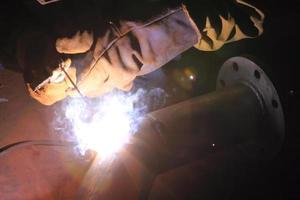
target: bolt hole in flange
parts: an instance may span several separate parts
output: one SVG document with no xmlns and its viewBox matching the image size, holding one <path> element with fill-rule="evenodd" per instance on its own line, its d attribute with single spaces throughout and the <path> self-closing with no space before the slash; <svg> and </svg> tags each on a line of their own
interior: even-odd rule
<svg viewBox="0 0 300 200">
<path fill-rule="evenodd" d="M 237 63 L 235 62 L 233 62 L 233 70 L 237 72 L 239 69 L 239 67 Z"/>
<path fill-rule="evenodd" d="M 274 108 L 278 108 L 278 102 L 274 99 L 272 99 L 272 105 Z"/>
<path fill-rule="evenodd" d="M 261 76 L 259 71 L 257 70 L 255 70 L 254 73 L 254 75 L 256 79 L 260 79 Z"/>
<path fill-rule="evenodd" d="M 220 83 L 223 88 L 224 86 L 225 88 L 226 84 L 224 80 L 220 80 Z"/>
</svg>

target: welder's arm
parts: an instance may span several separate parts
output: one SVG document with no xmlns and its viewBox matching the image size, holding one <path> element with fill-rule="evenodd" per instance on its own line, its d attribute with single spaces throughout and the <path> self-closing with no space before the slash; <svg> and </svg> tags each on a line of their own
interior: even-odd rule
<svg viewBox="0 0 300 200">
<path fill-rule="evenodd" d="M 182 52 L 192 47 L 199 42 L 200 34 L 197 27 L 184 6 L 179 7 L 179 8 L 167 11 L 146 21 L 141 22 L 137 20 L 120 20 L 113 23 L 106 23 L 102 21 L 95 23 L 94 31 L 78 31 L 74 36 L 68 37 L 60 37 L 53 40 L 55 47 L 54 52 L 48 48 L 40 53 L 39 57 L 35 58 L 31 52 L 35 52 L 39 49 L 44 49 L 32 44 L 35 37 L 31 37 L 31 41 L 25 40 L 25 48 L 19 48 L 26 53 L 31 53 L 32 57 L 25 56 L 22 60 L 27 61 L 27 65 L 24 67 L 27 77 L 25 81 L 30 95 L 44 105 L 50 105 L 63 99 L 68 96 L 81 96 L 96 97 L 108 92 L 115 88 L 127 91 L 131 89 L 133 82 L 136 76 L 148 73 L 162 66 Z M 52 39 L 51 43 L 45 42 L 40 46 L 48 45 L 52 48 Z M 41 62 L 34 63 L 28 62 L 30 58 Z M 54 62 L 48 63 L 52 58 Z M 80 62 L 80 68 L 76 63 Z M 42 41 L 48 41 L 46 38 Z"/>
<path fill-rule="evenodd" d="M 176 9 L 168 11 L 146 22 L 128 21 L 121 21 L 111 24 L 110 27 L 102 37 L 94 39 L 94 47 L 89 53 L 93 52 L 94 59 L 83 71 L 79 76 L 77 86 L 81 93 L 87 96 L 92 97 L 99 96 L 115 88 L 127 91 L 131 89 L 133 81 L 137 76 L 149 73 L 162 66 L 181 53 L 199 42 L 200 34 L 196 25 L 189 15 L 185 5 Z M 68 92 L 70 96 L 77 96 L 79 91 L 74 89 Z M 71 43 L 77 43 L 83 40 L 74 39 L 69 41 L 69 46 L 77 46 Z M 57 40 L 57 49 L 63 49 L 60 43 L 64 39 Z M 89 42 L 84 43 L 89 45 Z M 82 53 L 80 50 L 78 53 Z"/>
<path fill-rule="evenodd" d="M 234 12 L 228 12 L 227 16 L 216 14 L 213 18 L 209 13 L 213 10 L 208 10 L 203 25 L 195 23 L 191 17 L 185 6 L 169 11 L 146 22 L 130 21 L 120 21 L 112 24 L 104 31 L 104 35 L 95 37 L 92 32 L 78 32 L 73 38 L 58 38 L 56 41 L 56 51 L 65 54 L 80 54 L 84 53 L 93 57 L 92 61 L 86 64 L 84 69 L 76 74 L 77 79 L 72 81 L 76 84 L 76 88 L 69 84 L 65 84 L 66 87 L 58 87 L 57 83 L 45 85 L 42 93 L 32 92 L 31 95 L 41 103 L 49 105 L 68 96 L 78 96 L 80 92 L 83 96 L 94 97 L 99 96 L 116 88 L 127 91 L 131 89 L 133 80 L 138 76 L 149 73 L 159 68 L 184 51 L 194 46 L 200 50 L 208 51 L 217 50 L 227 43 L 251 37 L 255 37 L 261 34 L 263 30 L 262 27 L 264 16 L 262 12 L 254 7 L 240 0 L 227 0 L 234 3 L 231 7 L 247 11 L 242 14 L 250 21 L 256 32 L 254 35 L 246 34 L 243 30 L 244 23 L 238 23 L 241 15 L 235 15 Z M 215 17 L 222 23 L 214 24 Z M 217 0 L 208 0 L 211 1 L 224 2 Z M 198 16 L 195 12 L 193 16 Z M 198 14 L 203 16 L 203 12 Z"/>
<path fill-rule="evenodd" d="M 265 17 L 262 11 L 257 8 L 246 0 L 203 0 L 194 5 L 190 5 L 191 10 L 193 10 L 192 15 L 197 21 L 197 25 L 201 34 L 201 38 L 198 43 L 194 46 L 200 50 L 207 51 L 219 50 L 224 44 L 248 38 L 255 38 L 263 33 L 263 24 Z M 85 52 L 92 46 L 92 34 L 86 32 L 80 33 L 79 32 L 72 38 L 62 38 L 57 40 L 57 48 L 60 53 L 80 53 Z"/>
</svg>

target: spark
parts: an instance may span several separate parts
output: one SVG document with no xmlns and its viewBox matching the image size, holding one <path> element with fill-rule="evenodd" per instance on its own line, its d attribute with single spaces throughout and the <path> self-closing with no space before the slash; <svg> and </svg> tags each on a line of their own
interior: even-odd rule
<svg viewBox="0 0 300 200">
<path fill-rule="evenodd" d="M 101 98 L 98 103 L 92 105 L 80 98 L 71 100 L 66 107 L 66 116 L 70 121 L 72 125 L 72 131 L 78 143 L 79 150 L 83 153 L 87 150 L 94 150 L 103 158 L 109 157 L 118 152 L 125 144 L 129 142 L 131 137 L 135 132 L 139 113 L 134 109 L 134 104 L 137 99 L 137 95 L 130 96 L 119 94 L 112 95 L 109 95 L 104 98 Z"/>
<path fill-rule="evenodd" d="M 169 96 L 160 88 L 153 88 L 149 90 L 140 88 L 134 92 L 128 92 L 114 91 L 101 97 L 92 99 L 82 98 L 69 98 L 57 107 L 55 119 L 52 124 L 55 132 L 61 133 L 64 138 L 77 144 L 75 148 L 82 156 L 91 151 L 94 152 L 104 161 L 112 160 L 123 148 L 125 144 L 130 143 L 133 136 L 136 132 L 146 113 L 152 110 L 156 110 L 160 108 L 166 103 L 166 98 Z"/>
</svg>

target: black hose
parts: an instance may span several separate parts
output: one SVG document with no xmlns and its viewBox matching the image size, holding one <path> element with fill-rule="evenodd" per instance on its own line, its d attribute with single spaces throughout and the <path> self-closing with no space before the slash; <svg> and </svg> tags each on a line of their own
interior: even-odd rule
<svg viewBox="0 0 300 200">
<path fill-rule="evenodd" d="M 21 141 L 9 144 L 4 146 L 0 148 L 0 156 L 10 152 L 10 151 L 14 150 L 18 148 L 22 148 L 28 146 L 34 145 L 39 146 L 48 146 L 65 147 L 73 147 L 77 144 L 74 142 L 63 141 L 53 140 L 23 140 L 25 141 Z"/>
</svg>

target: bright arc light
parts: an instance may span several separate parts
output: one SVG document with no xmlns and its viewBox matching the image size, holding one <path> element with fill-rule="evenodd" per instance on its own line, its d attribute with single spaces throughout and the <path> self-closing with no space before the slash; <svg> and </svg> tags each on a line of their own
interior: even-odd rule
<svg viewBox="0 0 300 200">
<path fill-rule="evenodd" d="M 84 100 L 78 99 L 70 100 L 66 108 L 66 117 L 71 121 L 72 131 L 77 141 L 80 152 L 84 154 L 86 150 L 94 150 L 103 158 L 109 157 L 116 153 L 127 143 L 128 143 L 131 137 L 135 132 L 137 124 L 137 119 L 139 118 L 140 112 L 133 107 L 138 98 L 138 94 L 130 96 L 119 94 L 114 94 L 101 99 L 97 104 L 92 106 L 93 112 L 92 117 L 87 120 L 84 117 L 90 107 Z"/>
</svg>

